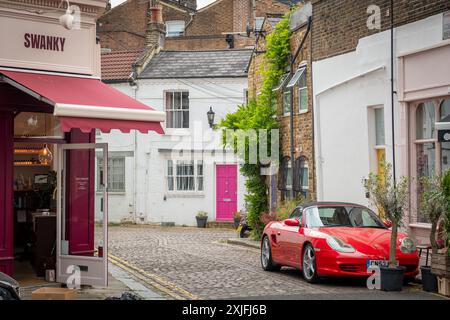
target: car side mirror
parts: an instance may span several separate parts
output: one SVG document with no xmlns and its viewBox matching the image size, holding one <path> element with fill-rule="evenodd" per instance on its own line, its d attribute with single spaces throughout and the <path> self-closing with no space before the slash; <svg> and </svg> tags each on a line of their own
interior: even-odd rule
<svg viewBox="0 0 450 320">
<path fill-rule="evenodd" d="M 295 219 L 287 219 L 284 221 L 285 225 L 289 226 L 293 226 L 296 227 L 300 226 L 300 224 L 299 220 Z"/>
<path fill-rule="evenodd" d="M 389 220 L 385 219 L 384 218 L 383 223 L 387 228 L 391 228 L 392 226 L 392 222 Z"/>
</svg>

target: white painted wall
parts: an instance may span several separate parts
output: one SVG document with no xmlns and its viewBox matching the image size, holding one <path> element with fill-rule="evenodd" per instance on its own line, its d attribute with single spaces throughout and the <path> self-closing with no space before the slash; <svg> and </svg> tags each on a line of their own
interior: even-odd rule
<svg viewBox="0 0 450 320">
<path fill-rule="evenodd" d="M 376 169 L 375 149 L 373 149 L 374 129 L 369 123 L 372 119 L 370 107 L 384 105 L 385 118 L 386 160 L 392 162 L 391 108 L 390 81 L 390 30 L 360 39 L 356 51 L 313 63 L 316 162 L 317 168 L 318 200 L 351 201 L 367 205 L 362 179 Z M 395 57 L 407 52 L 429 48 L 442 42 L 442 13 L 395 29 Z M 397 174 L 408 175 L 406 148 L 407 138 L 404 133 L 406 118 L 405 111 L 396 100 L 395 111 Z"/>
<path fill-rule="evenodd" d="M 199 210 L 208 212 L 210 221 L 215 219 L 215 163 L 237 163 L 232 151 L 225 154 L 221 152 L 220 133 L 209 128 L 206 115 L 211 105 L 216 114 L 215 119 L 216 123 L 228 113 L 233 111 L 244 102 L 244 91 L 247 87 L 247 78 L 210 79 L 183 79 L 157 80 L 149 79 L 139 80 L 137 90 L 133 90 L 128 83 L 110 84 L 115 88 L 157 110 L 164 111 L 164 90 L 189 90 L 190 122 L 190 129 L 168 129 L 163 137 L 152 132 L 148 134 L 133 131 L 127 134 L 114 130 L 110 133 L 97 136 L 97 142 L 108 142 L 110 152 L 121 151 L 132 152 L 135 156 L 126 159 L 126 192 L 122 194 L 109 194 L 109 221 L 117 222 L 124 218 L 133 218 L 140 222 L 174 222 L 179 225 L 196 225 L 195 215 Z M 173 156 L 171 150 L 195 150 L 193 159 L 202 159 L 204 163 L 204 192 L 200 194 L 181 195 L 168 193 L 166 182 L 167 160 Z M 238 210 L 244 208 L 245 181 L 243 176 L 238 172 L 238 184 L 237 188 Z M 174 157 L 181 157 L 177 151 Z M 211 150 L 217 150 L 212 156 Z"/>
</svg>

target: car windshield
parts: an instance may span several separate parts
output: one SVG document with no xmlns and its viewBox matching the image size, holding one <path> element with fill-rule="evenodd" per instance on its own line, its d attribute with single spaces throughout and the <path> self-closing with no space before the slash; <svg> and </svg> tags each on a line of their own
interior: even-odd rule
<svg viewBox="0 0 450 320">
<path fill-rule="evenodd" d="M 374 212 L 364 207 L 350 206 L 328 206 L 324 207 L 314 207 L 306 210 L 306 223 L 309 228 L 320 227 L 345 227 L 368 228 L 386 228 Z"/>
</svg>

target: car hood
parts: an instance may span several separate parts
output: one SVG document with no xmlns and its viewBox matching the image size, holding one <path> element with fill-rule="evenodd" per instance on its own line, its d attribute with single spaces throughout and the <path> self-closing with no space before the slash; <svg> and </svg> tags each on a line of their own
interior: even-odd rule
<svg viewBox="0 0 450 320">
<path fill-rule="evenodd" d="M 338 238 L 351 245 L 358 251 L 365 254 L 384 255 L 382 256 L 389 257 L 389 248 L 390 244 L 391 230 L 378 228 L 364 228 L 342 227 L 329 227 L 327 228 L 320 228 L 319 231 L 324 234 Z M 398 239 L 402 239 L 406 236 L 400 232 L 398 235 Z M 397 243 L 397 249 L 398 247 L 398 241 Z"/>
<path fill-rule="evenodd" d="M 15 280 L 9 276 L 1 272 L 0 273 L 0 282 L 7 284 L 15 288 L 17 288 L 19 287 L 19 283 Z"/>
</svg>

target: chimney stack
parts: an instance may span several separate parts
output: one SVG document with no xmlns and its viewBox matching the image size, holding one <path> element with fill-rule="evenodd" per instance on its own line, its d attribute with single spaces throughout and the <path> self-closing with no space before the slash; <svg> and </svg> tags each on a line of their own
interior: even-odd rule
<svg viewBox="0 0 450 320">
<path fill-rule="evenodd" d="M 146 34 L 146 44 L 150 47 L 154 46 L 158 49 L 163 49 L 164 47 L 165 36 L 166 32 L 165 25 L 163 21 L 162 12 L 162 6 L 155 1 L 150 2 L 150 21 L 148 22 Z"/>
</svg>

